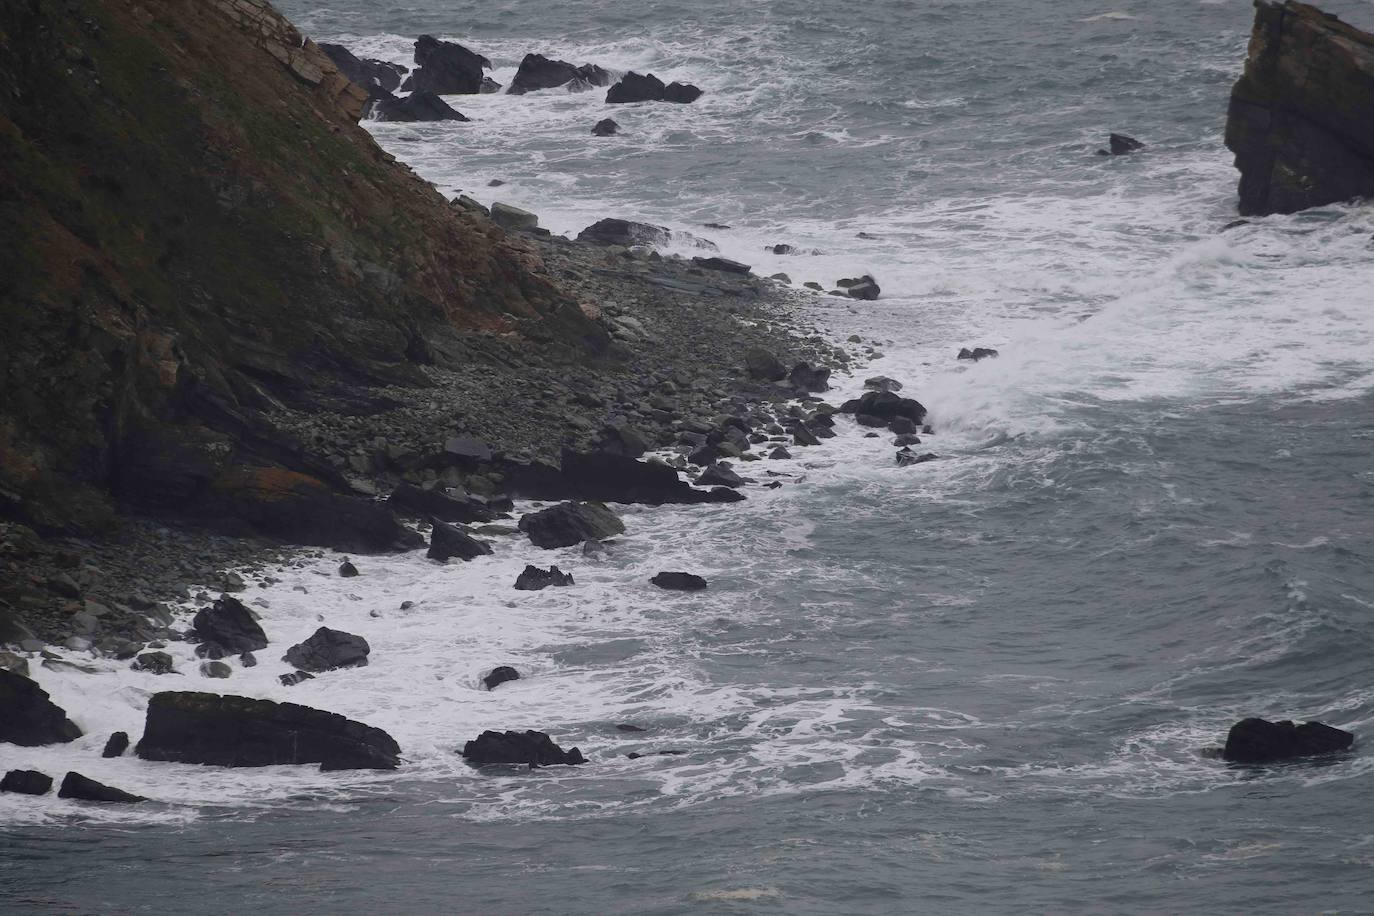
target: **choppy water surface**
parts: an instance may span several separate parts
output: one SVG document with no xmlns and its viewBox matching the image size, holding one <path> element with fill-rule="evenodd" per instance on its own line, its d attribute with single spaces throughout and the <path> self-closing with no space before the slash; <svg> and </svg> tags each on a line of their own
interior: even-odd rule
<svg viewBox="0 0 1374 916">
<path fill-rule="evenodd" d="M 761 272 L 824 281 L 871 271 L 886 295 L 863 305 L 818 296 L 812 310 L 835 335 L 881 340 L 885 356 L 868 369 L 901 378 L 932 411 L 940 462 L 896 469 L 889 444 L 853 428 L 800 456 L 797 482 L 731 507 L 626 510 L 628 537 L 605 559 L 500 540 L 493 559 L 439 568 L 419 556 L 361 561 L 362 578 L 338 580 L 335 556 L 309 561 L 257 596 L 274 646 L 295 643 L 324 621 L 369 639 L 373 665 L 281 689 L 275 659 L 215 687 L 330 708 L 390 730 L 408 754 L 399 774 L 316 774 L 306 767 L 237 771 L 94 758 L 108 730 L 139 731 L 147 695 L 167 683 L 108 662 L 102 675 L 38 674 L 90 735 L 66 749 L 4 749 L 5 765 L 81 771 L 159 801 L 121 811 L 0 796 L 0 901 L 15 911 L 282 911 L 529 912 L 1367 912 L 1374 885 L 1374 786 L 1368 753 L 1271 768 L 1232 768 L 1201 754 L 1241 715 L 1319 718 L 1366 736 L 1374 722 L 1374 529 L 1374 208 L 1334 207 L 1232 228 L 1235 174 L 1220 140 L 1226 94 L 1243 58 L 1251 13 L 1248 3 L 872 3 L 857 11 L 817 3 L 455 4 L 293 0 L 283 6 L 309 33 L 401 61 L 420 31 L 462 40 L 491 58 L 503 83 L 527 50 L 695 82 L 708 91 L 694 106 L 605 106 L 602 93 L 454 98 L 471 125 L 373 125 L 380 141 L 443 189 L 532 208 L 557 232 L 614 214 L 696 231 Z M 486 727 L 541 727 L 594 760 L 584 768 L 478 774 L 452 751 Z M 578 587 L 516 594 L 509 584 L 526 561 L 571 569 Z M 670 596 L 646 584 L 653 572 L 678 567 L 708 576 L 708 593 Z M 1091 155 L 1113 129 L 1149 143 L 1142 155 L 1109 159 Z M 486 693 L 477 678 L 495 664 L 515 664 L 527 678 Z M 1000 360 L 957 365 L 954 350 L 974 343 L 999 347 Z M 627 133 L 593 140 L 590 124 L 610 114 Z M 778 241 L 815 254 L 772 256 L 761 249 Z M 660 748 L 687 753 L 629 761 L 623 754 Z"/>
</svg>

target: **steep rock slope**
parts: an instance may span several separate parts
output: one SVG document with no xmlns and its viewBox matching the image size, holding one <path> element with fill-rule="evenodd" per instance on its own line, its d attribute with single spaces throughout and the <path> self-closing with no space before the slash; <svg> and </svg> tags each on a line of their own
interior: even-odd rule
<svg viewBox="0 0 1374 916">
<path fill-rule="evenodd" d="M 1231 93 L 1225 139 L 1241 172 L 1239 210 L 1246 215 L 1290 212 L 1354 198 L 1374 196 L 1374 37 L 1304 3 L 1259 0 L 1244 73 Z"/>
</svg>

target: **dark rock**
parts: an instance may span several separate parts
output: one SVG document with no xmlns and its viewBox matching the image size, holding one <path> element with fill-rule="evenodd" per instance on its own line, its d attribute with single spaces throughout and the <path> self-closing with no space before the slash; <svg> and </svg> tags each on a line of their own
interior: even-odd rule
<svg viewBox="0 0 1374 916">
<path fill-rule="evenodd" d="M 64 710 L 52 702 L 48 694 L 35 682 L 26 677 L 4 669 L 0 669 L 0 727 L 0 741 L 28 747 L 70 742 L 81 736 L 82 732 L 67 716 Z"/>
<path fill-rule="evenodd" d="M 776 255 L 788 255 L 793 253 L 795 249 L 791 244 L 780 243 L 770 246 L 766 246 L 769 251 Z"/>
<path fill-rule="evenodd" d="M 356 566 L 346 559 L 339 567 L 338 572 L 339 576 L 346 578 L 359 576 L 359 572 Z"/>
<path fill-rule="evenodd" d="M 148 708 L 144 734 L 135 751 L 141 759 L 228 766 L 263 766 L 285 764 L 321 763 L 321 770 L 350 769 L 395 769 L 399 764 L 400 748 L 386 732 L 342 716 L 296 704 L 196 692 L 164 692 L 153 695 Z"/>
<path fill-rule="evenodd" d="M 517 578 L 514 587 L 517 590 L 537 591 L 550 586 L 570 586 L 575 584 L 572 575 L 564 573 L 554 564 L 547 570 L 531 565 L 527 565 Z"/>
<path fill-rule="evenodd" d="M 917 454 L 911 451 L 909 448 L 903 447 L 896 454 L 896 465 L 904 467 L 924 463 L 938 459 L 938 455 L 931 453 Z"/>
<path fill-rule="evenodd" d="M 625 74 L 620 81 L 610 88 L 606 97 L 607 103 L 630 103 L 663 100 L 666 88 L 663 82 L 651 74 L 641 75 L 632 71 Z"/>
<path fill-rule="evenodd" d="M 913 435 L 917 433 L 919 429 L 918 425 L 907 418 L 903 417 L 895 417 L 887 424 L 890 431 L 898 435 Z"/>
<path fill-rule="evenodd" d="M 859 413 L 855 415 L 855 420 L 859 425 L 872 428 L 882 428 L 887 426 L 889 422 L 886 418 L 868 414 Z"/>
<path fill-rule="evenodd" d="M 139 654 L 130 665 L 132 669 L 151 673 L 157 675 L 174 673 L 172 657 L 167 653 L 159 651 L 152 651 Z"/>
<path fill-rule="evenodd" d="M 347 667 L 367 666 L 370 647 L 363 637 L 321 626 L 311 637 L 287 650 L 282 660 L 298 669 L 315 673 Z"/>
<path fill-rule="evenodd" d="M 687 104 L 695 101 L 703 94 L 703 90 L 691 84 L 685 84 L 677 82 L 671 82 L 664 88 L 662 100 L 667 102 L 683 104 Z"/>
<path fill-rule="evenodd" d="M 1306 3 L 1258 1 L 1245 71 L 1232 90 L 1224 138 L 1240 171 L 1239 210 L 1242 215 L 1282 214 L 1359 197 L 1374 197 L 1374 89 L 1374 37 Z"/>
<path fill-rule="evenodd" d="M 526 764 L 532 767 L 566 764 L 577 765 L 587 762 L 577 747 L 565 752 L 545 733 L 529 730 L 522 733 L 514 731 L 498 732 L 489 730 L 483 732 L 478 738 L 467 742 L 461 753 L 468 762 L 474 764 Z"/>
<path fill-rule="evenodd" d="M 494 202 L 490 209 L 490 215 L 493 221 L 504 228 L 514 231 L 529 231 L 535 229 L 538 225 L 538 218 L 535 214 L 501 202 Z"/>
<path fill-rule="evenodd" d="M 278 679 L 282 686 L 294 686 L 307 680 L 314 679 L 314 675 L 303 671 L 296 671 L 290 673 L 279 675 Z"/>
<path fill-rule="evenodd" d="M 770 459 L 781 460 L 790 459 L 792 456 L 785 447 L 779 446 L 771 451 L 768 456 Z"/>
<path fill-rule="evenodd" d="M 666 244 L 671 237 L 671 232 L 666 228 L 614 218 L 604 218 L 581 231 L 576 238 L 579 242 L 600 245 L 612 245 L 628 247 L 639 246 L 651 247 Z"/>
<path fill-rule="evenodd" d="M 45 795 L 51 790 L 53 780 L 50 776 L 34 770 L 20 770 L 16 769 L 8 771 L 0 782 L 0 792 L 9 792 L 32 795 Z"/>
<path fill-rule="evenodd" d="M 906 446 L 914 444 L 921 444 L 920 437 L 914 434 L 898 434 L 894 440 L 893 444 L 897 446 Z"/>
<path fill-rule="evenodd" d="M 99 802 L 132 803 L 146 801 L 146 798 L 126 792 L 117 788 L 107 786 L 73 771 L 69 771 L 64 778 L 57 797 Z"/>
<path fill-rule="evenodd" d="M 717 464 L 710 464 L 696 481 L 699 486 L 722 486 L 732 488 L 743 486 L 744 480 L 730 469 Z"/>
<path fill-rule="evenodd" d="M 899 381 L 885 376 L 877 376 L 865 380 L 864 385 L 866 389 L 895 392 L 899 391 L 903 388 L 903 384 Z"/>
<path fill-rule="evenodd" d="M 843 288 L 850 298 L 861 300 L 878 300 L 881 291 L 879 286 L 871 276 L 866 275 L 859 278 L 838 281 L 837 285 Z"/>
<path fill-rule="evenodd" d="M 225 654 L 234 654 L 266 648 L 268 641 L 264 632 L 249 610 L 238 599 L 226 595 L 215 601 L 212 606 L 200 610 L 194 617 L 192 631 L 202 642 L 219 647 Z"/>
<path fill-rule="evenodd" d="M 416 91 L 405 97 L 398 97 L 387 93 L 374 98 L 367 109 L 367 116 L 375 120 L 385 122 L 427 122 L 446 121 L 469 122 L 470 119 L 452 107 L 435 93 L 428 91 Z"/>
<path fill-rule="evenodd" d="M 1222 755 L 1228 761 L 1244 763 L 1260 763 L 1343 751 L 1351 747 L 1354 737 L 1352 733 L 1317 722 L 1296 725 L 1291 721 L 1270 722 L 1259 718 L 1246 718 L 1231 727 Z"/>
<path fill-rule="evenodd" d="M 614 120 L 610 118 L 605 118 L 595 124 L 591 131 L 594 136 L 603 137 L 615 135 L 619 129 L 619 124 Z"/>
<path fill-rule="evenodd" d="M 519 522 L 519 529 L 527 534 L 534 545 L 541 548 L 550 549 L 572 546 L 587 540 L 598 540 L 626 531 L 623 522 L 602 504 L 586 502 L 567 502 L 536 512 L 523 515 Z"/>
<path fill-rule="evenodd" d="M 631 752 L 626 755 L 628 759 L 638 759 L 648 756 L 672 756 L 683 755 L 687 751 L 672 749 L 661 750 L 644 753 L 638 752 Z"/>
<path fill-rule="evenodd" d="M 254 654 L 250 652 L 246 652 L 239 655 L 239 663 L 245 668 L 257 667 L 258 662 Z"/>
<path fill-rule="evenodd" d="M 474 436 L 464 434 L 452 437 L 446 440 L 444 447 L 445 456 L 453 460 L 461 466 L 474 467 L 480 462 L 489 461 L 493 455 L 492 449 L 485 441 Z"/>
<path fill-rule="evenodd" d="M 678 572 L 662 571 L 650 579 L 651 583 L 662 589 L 684 591 L 699 591 L 707 588 L 707 581 L 702 577 L 685 572 Z"/>
<path fill-rule="evenodd" d="M 843 413 L 865 414 L 890 420 L 896 417 L 904 417 L 918 424 L 923 421 L 927 411 L 921 404 L 913 399 L 904 398 L 892 392 L 884 391 L 872 391 L 866 393 L 858 399 L 845 402 L 840 409 Z"/>
<path fill-rule="evenodd" d="M 360 59 L 342 45 L 320 42 L 318 46 L 350 81 L 366 90 L 371 97 L 376 93 L 391 93 L 398 89 L 406 69 L 402 66 L 374 59 Z"/>
<path fill-rule="evenodd" d="M 498 666 L 482 678 L 488 692 L 503 683 L 520 679 L 520 674 L 513 667 L 507 666 Z"/>
<path fill-rule="evenodd" d="M 430 547 L 427 553 L 427 558 L 442 562 L 455 557 L 465 561 L 469 561 L 479 556 L 492 554 L 492 548 L 485 542 L 477 539 L 451 524 L 436 520 L 432 523 Z"/>
<path fill-rule="evenodd" d="M 486 502 L 466 495 L 455 495 L 438 487 L 428 490 L 404 483 L 393 492 L 387 503 L 398 515 L 405 517 L 426 517 L 448 522 L 471 523 L 482 523 L 491 521 L 497 516 Z"/>
<path fill-rule="evenodd" d="M 488 59 L 456 43 L 438 40 L 428 35 L 420 35 L 415 44 L 414 61 L 417 66 L 401 88 L 416 91 L 426 91 L 441 95 L 456 94 L 478 94 L 483 91 L 484 71 L 492 66 Z"/>
<path fill-rule="evenodd" d="M 1245 219 L 1237 219 L 1229 222 L 1223 226 L 1221 231 L 1224 232 L 1250 224 L 1250 221 Z"/>
<path fill-rule="evenodd" d="M 992 348 L 976 347 L 972 349 L 966 348 L 961 348 L 957 355 L 957 359 L 978 361 L 987 358 L 994 358 L 999 355 L 999 351 Z"/>
<path fill-rule="evenodd" d="M 694 257 L 691 262 L 704 269 L 747 276 L 751 271 L 751 266 L 740 262 L 721 257 Z"/>
<path fill-rule="evenodd" d="M 197 658 L 217 660 L 225 657 L 227 653 L 221 646 L 213 643 L 201 643 L 195 647 L 195 654 Z"/>
<path fill-rule="evenodd" d="M 802 284 L 804 288 L 819 292 L 824 290 L 823 286 L 817 282 L 813 281 L 807 281 Z"/>
<path fill-rule="evenodd" d="M 122 731 L 118 731 L 111 734 L 102 752 L 102 758 L 113 758 L 122 756 L 129 746 L 130 742 L 128 734 Z"/>
<path fill-rule="evenodd" d="M 557 497 L 572 497 L 599 502 L 635 503 L 652 505 L 673 504 L 692 504 L 718 502 L 722 499 L 709 492 L 693 488 L 689 483 L 681 479 L 675 469 L 663 464 L 638 460 L 609 452 L 594 452 L 586 453 L 565 451 L 562 456 L 562 470 L 559 488 L 549 495 Z"/>
<path fill-rule="evenodd" d="M 749 376 L 755 379 L 766 381 L 780 381 L 787 377 L 787 371 L 784 364 L 772 353 L 759 347 L 755 347 L 748 350 L 745 355 L 745 364 Z"/>
<path fill-rule="evenodd" d="M 610 73 L 595 65 L 587 64 L 579 67 L 564 61 L 551 59 L 538 54 L 530 53 L 523 58 L 516 74 L 507 90 L 507 94 L 517 94 L 568 85 L 571 90 L 581 90 L 597 86 L 606 86 L 610 81 Z"/>
<path fill-rule="evenodd" d="M 229 665 L 221 661 L 207 661 L 200 664 L 199 669 L 201 676 L 209 678 L 222 679 L 232 676 L 232 670 Z"/>
<path fill-rule="evenodd" d="M 609 424 L 603 428 L 597 441 L 598 450 L 632 459 L 638 459 L 648 451 L 649 445 L 643 436 L 634 428 L 624 424 Z"/>
<path fill-rule="evenodd" d="M 820 440 L 813 431 L 803 424 L 798 424 L 788 429 L 792 436 L 794 444 L 798 446 L 819 446 Z"/>
<path fill-rule="evenodd" d="M 1097 151 L 1099 155 L 1107 155 L 1118 156 L 1128 154 L 1144 148 L 1144 144 L 1129 136 L 1112 132 L 1109 136 L 1109 149 Z"/>
<path fill-rule="evenodd" d="M 628 724 L 622 723 L 615 726 L 618 731 L 630 733 L 637 733 L 647 731 L 644 727 L 632 724 Z"/>
<path fill-rule="evenodd" d="M 796 364 L 789 374 L 788 378 L 793 387 L 805 392 L 823 392 L 829 390 L 828 382 L 830 374 L 830 369 L 825 367 L 812 367 L 807 361 Z"/>
</svg>

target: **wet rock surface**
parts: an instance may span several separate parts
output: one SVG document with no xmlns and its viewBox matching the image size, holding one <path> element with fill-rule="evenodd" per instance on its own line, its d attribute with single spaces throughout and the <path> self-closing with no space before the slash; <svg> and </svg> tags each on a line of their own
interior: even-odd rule
<svg viewBox="0 0 1374 916">
<path fill-rule="evenodd" d="M 0 792 L 10 792 L 31 795 L 43 795 L 51 791 L 53 781 L 52 777 L 38 771 L 17 769 L 8 771 L 0 781 Z"/>
<path fill-rule="evenodd" d="M 146 798 L 98 782 L 74 771 L 69 771 L 63 779 L 57 797 L 80 800 L 111 803 L 136 803 L 146 801 Z"/>
<path fill-rule="evenodd" d="M 525 532 L 536 547 L 551 549 L 573 546 L 587 540 L 600 540 L 625 531 L 624 523 L 603 504 L 590 502 L 568 502 L 521 516 L 518 529 Z"/>
<path fill-rule="evenodd" d="M 341 668 L 367 666 L 371 647 L 363 637 L 326 627 L 320 627 L 306 640 L 291 647 L 283 657 L 283 661 L 300 670 L 317 673 Z"/>
<path fill-rule="evenodd" d="M 532 730 L 499 732 L 488 730 L 466 744 L 460 753 L 471 764 L 526 764 L 532 767 L 568 764 L 573 765 L 585 763 L 585 759 L 579 749 L 575 747 L 566 751 L 553 742 L 548 734 Z"/>
<path fill-rule="evenodd" d="M 52 701 L 46 691 L 27 677 L 0 668 L 0 741 L 25 746 L 36 746 L 70 742 L 81 736 L 82 732 L 67 716 L 66 712 Z"/>
<path fill-rule="evenodd" d="M 1222 754 L 1225 760 L 1241 763 L 1265 763 L 1302 757 L 1334 753 L 1349 749 L 1355 740 L 1352 733 L 1317 722 L 1296 725 L 1291 721 L 1272 722 L 1258 718 L 1247 718 L 1231 727 Z"/>
</svg>

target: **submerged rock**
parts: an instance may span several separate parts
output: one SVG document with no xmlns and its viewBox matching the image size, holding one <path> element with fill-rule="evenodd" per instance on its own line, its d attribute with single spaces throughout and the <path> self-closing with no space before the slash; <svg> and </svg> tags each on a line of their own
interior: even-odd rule
<svg viewBox="0 0 1374 916">
<path fill-rule="evenodd" d="M 590 502 L 566 502 L 559 505 L 522 516 L 517 527 L 525 532 L 535 546 L 546 549 L 572 546 L 587 540 L 599 540 L 626 531 L 623 522 L 603 504 Z"/>
<path fill-rule="evenodd" d="M 706 468 L 698 478 L 697 483 L 702 486 L 719 486 L 735 488 L 743 486 L 745 482 L 743 478 L 730 469 L 714 462 Z"/>
<path fill-rule="evenodd" d="M 202 662 L 199 667 L 199 672 L 202 677 L 218 679 L 229 678 L 232 674 L 232 670 L 229 665 L 221 661 L 215 660 Z"/>
<path fill-rule="evenodd" d="M 551 586 L 570 586 L 575 584 L 572 575 L 564 573 L 554 564 L 547 570 L 528 564 L 518 576 L 514 586 L 516 590 L 538 591 Z"/>
<path fill-rule="evenodd" d="M 566 86 L 573 92 L 609 84 L 611 76 L 609 72 L 593 64 L 577 66 L 565 61 L 551 59 L 539 54 L 529 53 L 522 59 L 516 74 L 507 90 L 508 94 L 523 94 L 527 92 Z"/>
<path fill-rule="evenodd" d="M 370 646 L 363 637 L 321 626 L 311 637 L 289 649 L 282 660 L 298 669 L 315 673 L 347 667 L 367 666 Z"/>
<path fill-rule="evenodd" d="M 1131 136 L 1115 133 L 1109 133 L 1109 149 L 1098 149 L 1098 155 L 1107 155 L 1116 156 L 1125 155 L 1143 149 L 1145 145 Z"/>
<path fill-rule="evenodd" d="M 417 67 L 401 88 L 416 91 L 426 91 L 440 95 L 459 94 L 478 94 L 483 92 L 485 75 L 483 71 L 492 67 L 490 60 L 457 43 L 439 40 L 429 35 L 421 35 L 415 43 L 414 60 Z"/>
<path fill-rule="evenodd" d="M 979 361 L 986 358 L 995 358 L 999 356 L 999 351 L 992 348 L 977 347 L 973 348 L 961 348 L 958 353 L 956 358 L 960 360 L 966 360 Z"/>
<path fill-rule="evenodd" d="M 194 617 L 192 631 L 205 645 L 216 647 L 224 654 L 237 654 L 266 648 L 268 641 L 264 632 L 251 613 L 237 598 L 225 595 L 206 608 L 201 609 Z"/>
<path fill-rule="evenodd" d="M 57 797 L 100 802 L 123 803 L 136 803 L 147 799 L 101 783 L 70 770 L 64 778 Z"/>
<path fill-rule="evenodd" d="M 1374 77 L 1374 36 L 1304 3 L 1258 1 L 1244 74 L 1232 88 L 1224 139 L 1240 172 L 1239 211 L 1242 215 L 1285 213 L 1374 194 Z"/>
<path fill-rule="evenodd" d="M 228 766 L 252 767 L 285 764 L 321 763 L 321 770 L 348 769 L 395 769 L 399 764 L 400 748 L 387 732 L 332 713 L 296 704 L 196 692 L 164 692 L 153 695 L 148 708 L 144 734 L 135 751 L 141 759 Z"/>
<path fill-rule="evenodd" d="M 446 121 L 469 122 L 470 119 L 452 107 L 435 93 L 427 91 L 416 91 L 405 97 L 398 97 L 388 93 L 377 97 L 368 106 L 367 115 L 376 121 L 391 122 L 423 122 Z"/>
<path fill-rule="evenodd" d="M 532 730 L 499 732 L 488 730 L 475 739 L 467 742 L 460 753 L 471 764 L 526 764 L 532 767 L 555 765 L 578 765 L 587 762 L 579 748 L 575 747 L 565 752 L 545 733 Z"/>
<path fill-rule="evenodd" d="M 618 133 L 620 125 L 614 119 L 606 118 L 597 122 L 593 127 L 591 133 L 595 136 L 601 137 L 612 136 Z"/>
<path fill-rule="evenodd" d="M 675 81 L 667 85 L 663 90 L 662 101 L 681 104 L 688 104 L 695 101 L 703 94 L 703 90 L 693 84 L 685 84 Z"/>
<path fill-rule="evenodd" d="M 685 572 L 674 572 L 664 571 L 657 574 L 649 581 L 659 588 L 667 590 L 694 591 L 704 590 L 708 587 L 707 582 L 703 577 Z"/>
<path fill-rule="evenodd" d="M 43 795 L 48 793 L 51 789 L 53 781 L 52 777 L 38 771 L 16 769 L 8 771 L 0 781 L 0 792 L 10 792 L 31 795 Z"/>
<path fill-rule="evenodd" d="M 927 412 L 923 405 L 914 399 L 904 398 L 890 391 L 869 391 L 857 399 L 844 402 L 840 409 L 841 412 L 878 417 L 888 420 L 898 417 L 904 417 L 917 424 L 922 423 Z"/>
<path fill-rule="evenodd" d="M 509 666 L 498 666 L 483 677 L 483 682 L 488 692 L 501 684 L 506 682 L 520 679 L 520 675 L 517 670 Z"/>
<path fill-rule="evenodd" d="M 465 561 L 469 561 L 479 556 L 492 554 L 492 549 L 488 544 L 473 537 L 453 525 L 435 520 L 432 526 L 430 547 L 427 553 L 428 558 L 442 562 L 455 557 Z"/>
<path fill-rule="evenodd" d="M 0 668 L 0 723 L 0 741 L 28 747 L 70 742 L 81 736 L 82 732 L 67 716 L 64 710 L 52 702 L 48 694 L 35 682 L 26 677 Z"/>
<path fill-rule="evenodd" d="M 122 731 L 118 731 L 111 734 L 104 747 L 102 754 L 102 758 L 113 758 L 122 756 L 129 746 L 130 742 L 128 734 Z"/>
<path fill-rule="evenodd" d="M 1244 763 L 1263 763 L 1299 757 L 1333 753 L 1351 748 L 1354 738 L 1353 733 L 1316 722 L 1296 725 L 1291 721 L 1270 722 L 1260 718 L 1246 718 L 1231 727 L 1222 755 L 1228 761 Z"/>
</svg>

